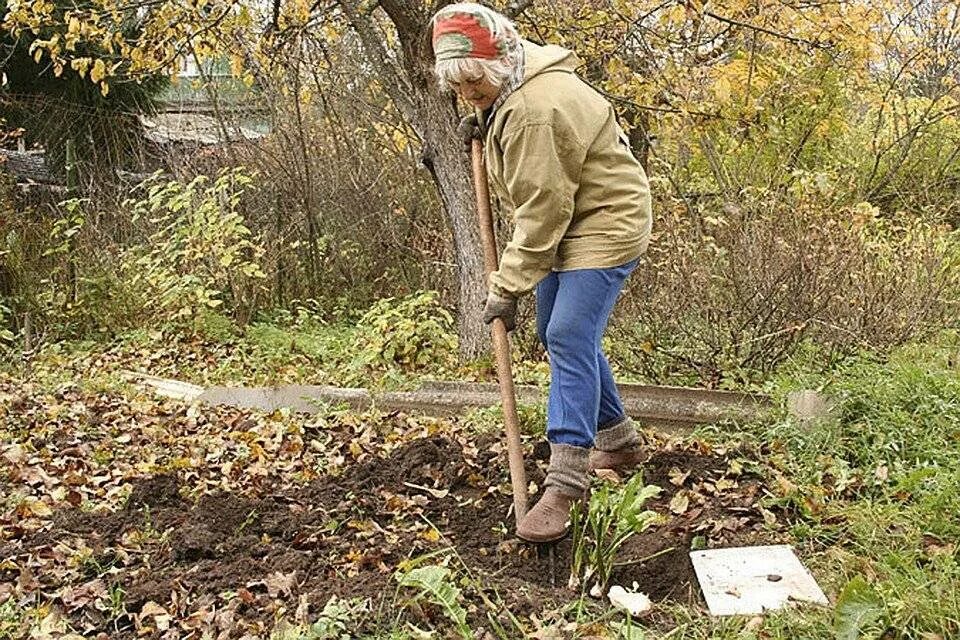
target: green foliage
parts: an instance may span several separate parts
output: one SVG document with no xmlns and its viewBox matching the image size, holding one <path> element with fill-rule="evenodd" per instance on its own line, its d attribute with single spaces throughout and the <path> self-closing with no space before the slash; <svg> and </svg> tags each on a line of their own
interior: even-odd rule
<svg viewBox="0 0 960 640">
<path fill-rule="evenodd" d="M 124 272 L 132 288 L 143 292 L 144 297 L 156 306 L 160 317 L 174 321 L 192 318 L 203 309 L 216 309 L 227 303 L 227 308 L 235 318 L 248 318 L 253 311 L 260 280 L 265 277 L 259 263 L 263 250 L 257 243 L 239 210 L 241 199 L 254 180 L 243 169 L 223 170 L 212 183 L 206 176 L 200 176 L 186 184 L 176 181 L 151 183 L 146 199 L 127 203 L 132 207 L 134 219 L 148 221 L 153 228 L 148 245 L 130 248 L 123 262 Z"/>
<path fill-rule="evenodd" d="M 198 336 L 211 341 L 226 344 L 236 339 L 240 332 L 236 324 L 232 319 L 213 309 L 202 308 L 195 314 L 193 328 Z"/>
<path fill-rule="evenodd" d="M 14 333 L 10 329 L 12 310 L 7 304 L 4 299 L 0 296 L 0 349 L 9 345 L 14 341 L 15 337 Z"/>
<path fill-rule="evenodd" d="M 441 565 L 429 565 L 414 568 L 408 571 L 399 573 L 395 576 L 400 586 L 415 589 L 416 593 L 410 598 L 410 602 L 426 601 L 440 607 L 443 612 L 454 626 L 460 637 L 466 639 L 471 639 L 475 637 L 473 631 L 467 623 L 466 612 L 459 601 L 461 596 L 460 590 L 452 581 L 452 572 L 448 567 Z"/>
<path fill-rule="evenodd" d="M 824 588 L 838 594 L 836 612 L 781 613 L 769 619 L 762 630 L 767 637 L 876 637 L 889 626 L 905 637 L 922 637 L 928 633 L 951 638 L 959 632 L 960 604 L 955 595 L 960 587 L 960 563 L 954 542 L 960 538 L 960 523 L 946 515 L 960 511 L 960 426 L 960 370 L 957 358 L 960 335 L 948 332 L 927 343 L 906 345 L 886 355 L 866 352 L 834 362 L 829 371 L 805 356 L 783 371 L 770 390 L 779 398 L 796 389 L 818 389 L 836 400 L 834 417 L 803 425 L 787 419 L 747 427 L 769 452 L 765 459 L 773 466 L 768 483 L 777 495 L 772 501 L 785 507 L 798 543 L 817 550 L 807 559 Z M 689 622 L 703 633 L 691 637 L 725 637 L 720 624 L 702 625 Z"/>
<path fill-rule="evenodd" d="M 942 472 L 960 467 L 960 452 L 956 445 L 960 420 L 960 376 L 956 356 L 960 343 L 960 335 L 946 332 L 934 343 L 906 345 L 885 357 L 864 353 L 838 363 L 831 372 L 789 378 L 783 373 L 774 393 L 781 396 L 799 387 L 816 388 L 833 397 L 836 403 L 836 420 L 822 422 L 814 428 L 800 429 L 787 420 L 773 431 L 786 445 L 803 471 L 802 477 L 817 485 L 834 485 L 839 478 L 848 477 L 838 492 L 859 495 L 877 495 L 892 489 L 908 491 L 913 495 L 922 495 L 928 490 L 939 491 L 932 477 L 945 478 Z"/>
<path fill-rule="evenodd" d="M 437 293 L 432 291 L 421 291 L 399 299 L 388 298 L 377 301 L 360 319 L 354 348 L 357 363 L 367 368 L 396 367 L 406 371 L 438 370 L 455 362 L 457 343 L 453 317 L 440 303 Z"/>
<path fill-rule="evenodd" d="M 571 528 L 573 540 L 573 552 L 569 588 L 585 587 L 605 593 L 617 552 L 622 545 L 634 535 L 642 532 L 662 521 L 662 515 L 644 508 L 645 503 L 660 494 L 661 489 L 656 486 L 643 484 L 642 474 L 636 474 L 622 487 L 612 490 L 609 484 L 603 483 L 593 491 L 586 509 L 580 503 L 574 506 L 571 517 Z"/>
<path fill-rule="evenodd" d="M 291 625 L 282 623 L 270 634 L 270 640 L 350 640 L 355 637 L 352 633 L 353 626 L 357 617 L 365 612 L 368 604 L 362 599 L 343 600 L 334 595 L 328 600 L 316 621 L 308 625 Z"/>
<path fill-rule="evenodd" d="M 84 200 L 74 198 L 60 203 L 60 207 L 63 211 L 63 215 L 55 221 L 49 233 L 49 243 L 43 252 L 43 256 L 65 256 L 70 257 L 74 249 L 76 236 L 81 232 L 86 221 L 86 216 L 83 208 Z"/>
<path fill-rule="evenodd" d="M 874 589 L 862 577 L 857 576 L 844 587 L 837 600 L 835 610 L 835 628 L 837 640 L 857 640 L 863 636 L 871 626 L 878 622 L 884 616 L 884 609 L 881 599 Z"/>
<path fill-rule="evenodd" d="M 157 177 L 145 184 L 146 198 L 125 203 L 148 240 L 116 244 L 99 237 L 96 221 L 106 216 L 88 199 L 72 199 L 60 204 L 60 218 L 36 219 L 30 211 L 19 212 L 8 228 L 0 228 L 0 237 L 12 293 L 8 305 L 18 314 L 32 312 L 36 331 L 52 337 L 73 337 L 117 332 L 146 323 L 166 322 L 212 330 L 222 337 L 228 329 L 209 312 L 214 311 L 233 322 L 243 325 L 256 310 L 264 276 L 259 264 L 263 251 L 240 213 L 241 203 L 253 180 L 241 169 L 223 171 L 213 180 L 201 176 L 188 183 L 160 181 Z"/>
<path fill-rule="evenodd" d="M 22 607 L 16 603 L 13 598 L 9 598 L 0 604 L 0 638 L 12 638 L 22 632 L 21 625 L 22 618 L 26 616 Z"/>
</svg>

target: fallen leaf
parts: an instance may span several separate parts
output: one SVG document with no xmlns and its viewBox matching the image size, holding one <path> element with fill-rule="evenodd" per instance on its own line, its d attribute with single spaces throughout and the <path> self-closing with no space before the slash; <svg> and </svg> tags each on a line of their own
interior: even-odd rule
<svg viewBox="0 0 960 640">
<path fill-rule="evenodd" d="M 669 472 L 669 481 L 676 486 L 682 486 L 687 479 L 690 475 L 691 471 L 682 472 L 676 467 L 672 467 Z"/>
<path fill-rule="evenodd" d="M 4 449 L 3 457 L 10 463 L 13 465 L 21 465 L 27 458 L 25 450 L 21 444 L 16 443 L 9 446 Z"/>
<path fill-rule="evenodd" d="M 432 543 L 437 543 L 440 539 L 440 535 L 438 531 L 434 528 L 430 528 L 420 532 L 419 537 Z"/>
<path fill-rule="evenodd" d="M 142 606 L 139 616 L 143 617 L 161 615 L 167 615 L 167 610 L 156 602 L 152 601 L 149 601 Z"/>
<path fill-rule="evenodd" d="M 299 598 L 299 603 L 294 616 L 297 621 L 301 623 L 306 623 L 308 620 L 310 604 L 307 597 L 305 594 L 301 594 Z"/>
<path fill-rule="evenodd" d="M 290 596 L 295 585 L 296 571 L 286 574 L 278 571 L 270 575 L 264 579 L 264 583 L 267 587 L 268 593 L 272 598 L 277 598 L 282 594 L 286 596 Z"/>
<path fill-rule="evenodd" d="M 19 515 L 26 518 L 33 517 L 38 517 L 43 518 L 50 517 L 53 513 L 52 509 L 45 503 L 39 500 L 29 499 L 20 503 L 16 510 Z"/>
<path fill-rule="evenodd" d="M 73 611 L 83 607 L 97 599 L 107 595 L 107 587 L 103 580 L 98 578 L 74 588 L 68 586 L 62 593 L 60 597 L 64 605 L 68 611 Z"/>
<path fill-rule="evenodd" d="M 748 621 L 744 627 L 745 630 L 753 630 L 758 628 L 762 626 L 764 622 L 763 616 L 755 616 Z"/>
<path fill-rule="evenodd" d="M 363 452 L 362 448 L 356 440 L 352 440 L 349 445 L 349 450 L 354 459 L 358 459 Z"/>
<path fill-rule="evenodd" d="M 922 545 L 925 553 L 930 556 L 953 555 L 957 547 L 956 543 L 947 543 L 934 536 L 928 534 L 923 536 Z"/>
<path fill-rule="evenodd" d="M 715 482 L 715 486 L 718 493 L 732 489 L 738 486 L 735 481 L 724 478 L 721 478 Z"/>
<path fill-rule="evenodd" d="M 449 495 L 449 490 L 441 489 L 436 489 L 428 487 L 407 482 L 403 482 L 404 486 L 415 489 L 427 492 L 436 498 L 441 499 Z"/>
<path fill-rule="evenodd" d="M 162 632 L 169 629 L 172 617 L 164 607 L 153 601 L 149 601 L 143 605 L 139 614 L 135 617 L 138 627 L 142 626 L 145 618 L 152 618 L 155 625 L 158 631 Z"/>
<path fill-rule="evenodd" d="M 671 512 L 677 515 L 681 515 L 686 512 L 689 506 L 689 497 L 686 491 L 680 491 L 670 500 L 669 508 Z"/>
</svg>

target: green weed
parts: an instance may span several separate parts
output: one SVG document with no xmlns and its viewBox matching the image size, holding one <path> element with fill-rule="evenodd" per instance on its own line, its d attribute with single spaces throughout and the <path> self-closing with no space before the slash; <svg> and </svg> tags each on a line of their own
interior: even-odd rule
<svg viewBox="0 0 960 640">
<path fill-rule="evenodd" d="M 585 510 L 580 504 L 574 506 L 571 517 L 571 528 L 573 540 L 573 555 L 569 585 L 572 590 L 582 586 L 594 593 L 605 594 L 617 551 L 630 537 L 647 529 L 662 520 L 662 516 L 653 511 L 643 508 L 646 502 L 660 494 L 661 488 L 650 485 L 644 486 L 641 474 L 637 474 L 622 487 L 614 490 L 605 482 L 594 490 Z"/>
</svg>

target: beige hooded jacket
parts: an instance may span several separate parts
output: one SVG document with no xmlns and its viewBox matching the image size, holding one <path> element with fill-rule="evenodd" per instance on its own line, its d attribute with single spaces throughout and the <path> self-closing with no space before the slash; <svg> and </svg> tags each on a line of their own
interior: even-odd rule
<svg viewBox="0 0 960 640">
<path fill-rule="evenodd" d="M 648 244 L 652 221 L 649 185 L 643 169 L 631 153 L 626 136 L 617 123 L 612 105 L 574 73 L 576 59 L 571 52 L 556 46 L 539 46 L 524 40 L 525 68 L 523 83 L 497 108 L 488 124 L 484 146 L 488 173 L 493 191 L 505 212 L 512 212 L 515 230 L 501 257 L 499 269 L 490 275 L 490 290 L 502 296 L 517 297 L 529 291 L 552 270 L 560 271 L 618 266 L 639 257 Z"/>
</svg>

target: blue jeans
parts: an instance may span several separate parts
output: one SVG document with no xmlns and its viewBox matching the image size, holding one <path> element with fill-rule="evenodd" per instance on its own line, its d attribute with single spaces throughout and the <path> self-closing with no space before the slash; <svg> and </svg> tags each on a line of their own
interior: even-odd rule
<svg viewBox="0 0 960 640">
<path fill-rule="evenodd" d="M 638 264 L 636 259 L 619 267 L 552 272 L 535 287 L 538 336 L 548 352 L 551 366 L 551 377 L 547 410 L 547 437 L 550 443 L 592 448 L 597 429 L 614 424 L 626 416 L 608 362 L 601 349 L 601 340 L 611 312 L 626 278 Z"/>
</svg>

